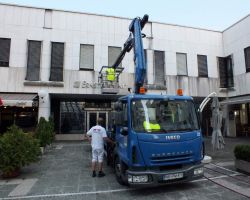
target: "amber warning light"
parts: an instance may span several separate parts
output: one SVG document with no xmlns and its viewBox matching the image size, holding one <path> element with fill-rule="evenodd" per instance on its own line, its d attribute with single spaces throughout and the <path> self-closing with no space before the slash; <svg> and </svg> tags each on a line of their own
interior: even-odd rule
<svg viewBox="0 0 250 200">
<path fill-rule="evenodd" d="M 146 89 L 144 87 L 140 87 L 139 92 L 141 94 L 145 94 L 146 93 Z"/>
<path fill-rule="evenodd" d="M 177 89 L 177 95 L 182 96 L 183 96 L 183 90 L 181 89 Z"/>
</svg>

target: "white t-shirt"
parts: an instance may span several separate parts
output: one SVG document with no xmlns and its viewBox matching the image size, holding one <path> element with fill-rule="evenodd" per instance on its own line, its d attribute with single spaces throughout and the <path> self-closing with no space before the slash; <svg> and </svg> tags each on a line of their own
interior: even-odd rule
<svg viewBox="0 0 250 200">
<path fill-rule="evenodd" d="M 93 149 L 103 149 L 104 147 L 104 143 L 103 138 L 106 137 L 107 137 L 106 130 L 101 126 L 97 125 L 93 127 L 87 132 L 87 135 L 92 136 L 92 140 L 91 145 Z"/>
</svg>

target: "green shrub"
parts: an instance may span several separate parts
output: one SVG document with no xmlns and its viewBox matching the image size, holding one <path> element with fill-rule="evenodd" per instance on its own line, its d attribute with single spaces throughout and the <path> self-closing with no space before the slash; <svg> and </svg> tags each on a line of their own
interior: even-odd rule
<svg viewBox="0 0 250 200">
<path fill-rule="evenodd" d="M 237 159 L 246 161 L 250 162 L 250 145 L 245 145 L 241 144 L 243 145 L 236 145 L 234 149 L 234 154 L 236 158 Z"/>
<path fill-rule="evenodd" d="M 44 117 L 41 117 L 37 126 L 37 127 L 35 135 L 38 140 L 39 138 L 40 144 L 40 146 L 44 147 L 52 143 L 54 139 L 54 124 L 51 118 L 48 122 Z"/>
<path fill-rule="evenodd" d="M 12 125 L 8 130 L 7 132 L 3 134 L 4 135 L 0 137 L 0 170 L 2 170 L 3 174 L 7 176 L 7 175 L 16 170 L 18 170 L 22 167 L 36 161 L 38 161 L 40 153 L 39 141 L 31 136 L 30 134 L 25 134 L 21 129 L 14 125 Z"/>
<path fill-rule="evenodd" d="M 46 121 L 44 117 L 42 117 L 39 119 L 39 123 L 38 123 L 36 131 L 35 136 L 39 141 L 40 142 L 40 146 L 45 147 L 47 143 L 47 126 Z"/>
<path fill-rule="evenodd" d="M 49 143 L 50 144 L 54 141 L 55 135 L 54 126 L 54 122 L 52 118 L 50 116 L 49 120 L 48 124 L 49 122 L 49 130 L 50 134 L 49 132 L 50 137 L 48 138 L 50 138 Z"/>
</svg>

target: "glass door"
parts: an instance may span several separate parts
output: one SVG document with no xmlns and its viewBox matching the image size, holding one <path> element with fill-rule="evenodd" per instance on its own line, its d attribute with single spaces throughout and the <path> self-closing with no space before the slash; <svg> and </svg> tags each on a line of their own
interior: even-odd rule
<svg viewBox="0 0 250 200">
<path fill-rule="evenodd" d="M 98 117 L 103 119 L 103 124 L 100 125 L 103 126 L 107 131 L 108 125 L 107 127 L 108 123 L 107 117 L 108 119 L 107 114 L 109 113 L 105 112 L 99 112 L 98 115 Z"/>
<path fill-rule="evenodd" d="M 87 121 L 88 124 L 87 128 L 89 131 L 89 129 L 97 124 L 97 113 L 95 112 L 90 112 L 88 116 L 88 123 Z"/>
<path fill-rule="evenodd" d="M 106 111 L 88 111 L 87 114 L 87 131 L 92 127 L 96 125 L 97 124 L 97 120 L 98 118 L 102 118 L 103 120 L 103 124 L 100 125 L 103 126 L 107 131 L 108 125 L 108 112 Z"/>
</svg>

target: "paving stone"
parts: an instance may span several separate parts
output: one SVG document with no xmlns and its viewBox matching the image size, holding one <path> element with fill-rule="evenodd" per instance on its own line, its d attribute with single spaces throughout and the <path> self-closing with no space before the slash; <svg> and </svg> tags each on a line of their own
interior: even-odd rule
<svg viewBox="0 0 250 200">
<path fill-rule="evenodd" d="M 75 193 L 79 192 L 78 186 L 76 187 L 63 187 L 62 189 L 63 193 Z"/>
<path fill-rule="evenodd" d="M 49 195 L 47 196 L 39 196 L 34 200 L 41 199 L 61 199 L 73 200 L 84 199 L 93 200 L 100 199 L 116 200 L 131 199 L 135 200 L 139 199 L 148 200 L 171 200 L 175 199 L 186 200 L 198 200 L 202 199 L 206 200 L 211 199 L 220 200 L 245 200 L 246 198 L 229 190 L 219 186 L 210 181 L 204 181 L 182 184 L 168 185 L 159 187 L 136 189 L 118 184 L 115 178 L 113 169 L 104 164 L 104 170 L 107 176 L 100 178 L 91 178 L 91 149 L 89 144 L 80 142 L 56 142 L 55 147 L 45 153 L 40 161 L 22 169 L 22 173 L 21 178 L 38 178 L 38 180 L 27 195 Z M 223 167 L 232 168 L 233 151 L 227 146 L 225 150 L 227 153 L 223 156 L 223 152 L 214 152 L 208 147 L 206 152 L 210 152 L 213 158 L 214 164 L 218 163 Z M 0 185 L 0 198 L 9 196 L 7 195 L 18 185 Z M 236 141 L 226 139 L 226 143 L 233 146 L 241 141 L 237 139 Z M 218 175 L 218 173 L 205 170 L 207 173 L 211 173 L 213 177 Z M 242 183 L 237 182 L 236 185 L 240 187 L 247 187 Z M 241 179 L 250 181 L 250 178 L 246 176 L 242 176 Z M 210 145 L 210 138 L 205 139 L 206 145 Z M 61 145 L 62 149 L 56 149 L 56 145 Z M 230 180 L 230 178 L 226 178 L 225 180 Z"/>
<path fill-rule="evenodd" d="M 46 189 L 45 192 L 47 194 L 58 194 L 63 193 L 63 187 L 50 187 Z"/>
<path fill-rule="evenodd" d="M 0 198 L 2 198 L 8 196 L 10 192 L 14 190 L 16 186 L 17 185 L 5 185 L 1 187 L 0 188 Z"/>
<path fill-rule="evenodd" d="M 96 191 L 96 189 L 94 185 L 80 185 L 78 191 L 79 192 L 91 192 Z"/>
</svg>

